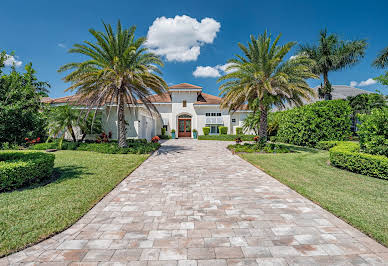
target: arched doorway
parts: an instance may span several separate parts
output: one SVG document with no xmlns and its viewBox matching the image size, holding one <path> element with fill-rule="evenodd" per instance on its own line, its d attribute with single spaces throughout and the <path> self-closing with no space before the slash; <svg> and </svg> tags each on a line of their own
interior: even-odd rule
<svg viewBox="0 0 388 266">
<path fill-rule="evenodd" d="M 186 114 L 183 114 L 178 116 L 178 137 L 191 137 L 191 116 Z"/>
</svg>

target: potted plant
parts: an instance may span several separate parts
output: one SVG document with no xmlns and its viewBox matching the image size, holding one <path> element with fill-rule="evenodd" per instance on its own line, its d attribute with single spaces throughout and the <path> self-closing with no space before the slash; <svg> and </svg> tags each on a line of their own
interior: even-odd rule
<svg viewBox="0 0 388 266">
<path fill-rule="evenodd" d="M 171 132 L 172 139 L 175 139 L 176 138 L 175 133 L 175 129 L 172 129 Z"/>
<path fill-rule="evenodd" d="M 193 138 L 196 139 L 197 139 L 197 137 L 198 131 L 195 129 L 193 129 Z"/>
</svg>

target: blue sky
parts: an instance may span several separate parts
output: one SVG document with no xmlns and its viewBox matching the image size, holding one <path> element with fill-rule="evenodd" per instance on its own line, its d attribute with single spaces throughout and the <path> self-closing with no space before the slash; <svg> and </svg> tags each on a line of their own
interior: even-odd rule
<svg viewBox="0 0 388 266">
<path fill-rule="evenodd" d="M 20 63 L 19 70 L 28 62 L 32 62 L 41 80 L 47 81 L 52 85 L 50 97 L 58 97 L 71 94 L 64 92 L 68 85 L 62 81 L 63 73 L 57 73 L 57 69 L 63 64 L 80 60 L 79 56 L 67 53 L 67 49 L 75 43 L 93 39 L 88 32 L 88 28 L 102 29 L 101 20 L 114 25 L 119 18 L 124 26 L 137 25 L 137 36 L 146 36 L 150 32 L 150 47 L 163 56 L 166 66 L 162 69 L 164 79 L 170 84 L 186 82 L 202 86 L 207 93 L 218 94 L 217 78 L 202 76 L 222 74 L 222 67 L 234 54 L 239 53 L 237 42 L 247 43 L 250 34 L 256 35 L 266 30 L 275 35 L 282 33 L 281 42 L 296 41 L 300 43 L 309 43 L 317 40 L 320 29 L 327 27 L 329 32 L 337 33 L 344 40 L 366 39 L 369 44 L 365 58 L 352 68 L 328 74 L 332 84 L 349 84 L 354 81 L 357 87 L 373 91 L 377 89 L 388 95 L 388 89 L 378 84 L 367 85 L 367 80 L 383 73 L 383 71 L 372 68 L 371 63 L 379 51 L 388 46 L 387 21 L 388 1 L 362 1 L 358 0 L 348 1 L 227 1 L 110 1 L 90 0 L 66 1 L 8 1 L 2 1 L 0 23 L 2 30 L 0 37 L 0 50 L 4 50 L 8 53 L 15 51 L 15 59 Z M 311 86 L 317 85 L 321 81 L 309 81 Z M 199 68 L 194 77 L 193 73 L 198 67 L 207 67 L 211 68 Z"/>
</svg>

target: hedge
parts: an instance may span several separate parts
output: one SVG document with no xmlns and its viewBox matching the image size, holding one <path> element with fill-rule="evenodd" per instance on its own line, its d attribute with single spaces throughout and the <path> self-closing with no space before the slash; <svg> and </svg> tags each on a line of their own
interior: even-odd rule
<svg viewBox="0 0 388 266">
<path fill-rule="evenodd" d="M 210 127 L 203 127 L 203 132 L 205 136 L 209 135 L 210 131 Z"/>
<path fill-rule="evenodd" d="M 242 135 L 243 133 L 243 128 L 241 127 L 236 127 L 236 135 Z"/>
<path fill-rule="evenodd" d="M 200 140 L 210 140 L 229 141 L 236 141 L 234 140 L 238 137 L 240 137 L 242 141 L 253 141 L 253 138 L 256 136 L 254 135 L 202 135 L 197 137 Z"/>
<path fill-rule="evenodd" d="M 385 156 L 368 154 L 360 152 L 360 147 L 358 143 L 354 142 L 341 142 L 336 146 L 329 150 L 330 156 L 330 161 L 332 165 L 357 173 L 370 176 L 388 179 L 388 158 Z"/>
<path fill-rule="evenodd" d="M 325 150 L 329 150 L 334 147 L 338 145 L 341 141 L 321 141 L 317 143 L 315 147 L 316 149 Z"/>
<path fill-rule="evenodd" d="M 228 130 L 228 127 L 223 126 L 219 126 L 219 133 L 222 135 L 226 135 Z"/>
<path fill-rule="evenodd" d="M 13 151 L 0 151 L 0 192 L 12 190 L 28 185 L 41 182 L 51 177 L 54 165 L 55 156 L 52 154 L 39 152 Z"/>
<path fill-rule="evenodd" d="M 351 109 L 349 103 L 344 100 L 332 100 L 328 101 L 322 101 L 281 112 L 279 119 L 279 126 L 276 138 L 277 141 L 303 146 L 308 146 L 313 147 L 320 141 L 324 141 L 335 140 L 339 141 L 344 140 L 348 140 L 351 135 Z"/>
<path fill-rule="evenodd" d="M 136 142 L 128 143 L 128 147 L 124 148 L 120 148 L 115 142 L 111 142 L 109 143 L 81 143 L 77 149 L 77 150 L 86 151 L 90 151 L 109 154 L 145 154 L 150 153 L 156 150 L 160 147 L 160 143 L 146 143 Z"/>
</svg>

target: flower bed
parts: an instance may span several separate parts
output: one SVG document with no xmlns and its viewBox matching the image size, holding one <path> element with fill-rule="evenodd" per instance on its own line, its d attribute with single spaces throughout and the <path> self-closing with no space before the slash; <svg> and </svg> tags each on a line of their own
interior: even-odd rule
<svg viewBox="0 0 388 266">
<path fill-rule="evenodd" d="M 13 151 L 2 151 L 0 154 L 0 192 L 5 191 L 13 190 L 27 185 L 41 182 L 46 179 L 50 178 L 53 170 L 55 156 L 51 154 L 39 152 Z"/>
<path fill-rule="evenodd" d="M 330 160 L 331 164 L 340 168 L 346 169 L 353 172 L 380 178 L 388 179 L 388 157 L 381 155 L 374 155 L 360 152 L 360 147 L 358 143 L 354 142 L 339 142 L 338 144 L 329 150 L 330 156 Z"/>
<path fill-rule="evenodd" d="M 290 151 L 286 146 L 278 144 L 270 143 L 268 143 L 263 146 L 259 144 L 255 144 L 245 143 L 242 145 L 238 144 L 230 145 L 227 148 L 232 151 L 236 153 L 289 153 Z"/>
</svg>

